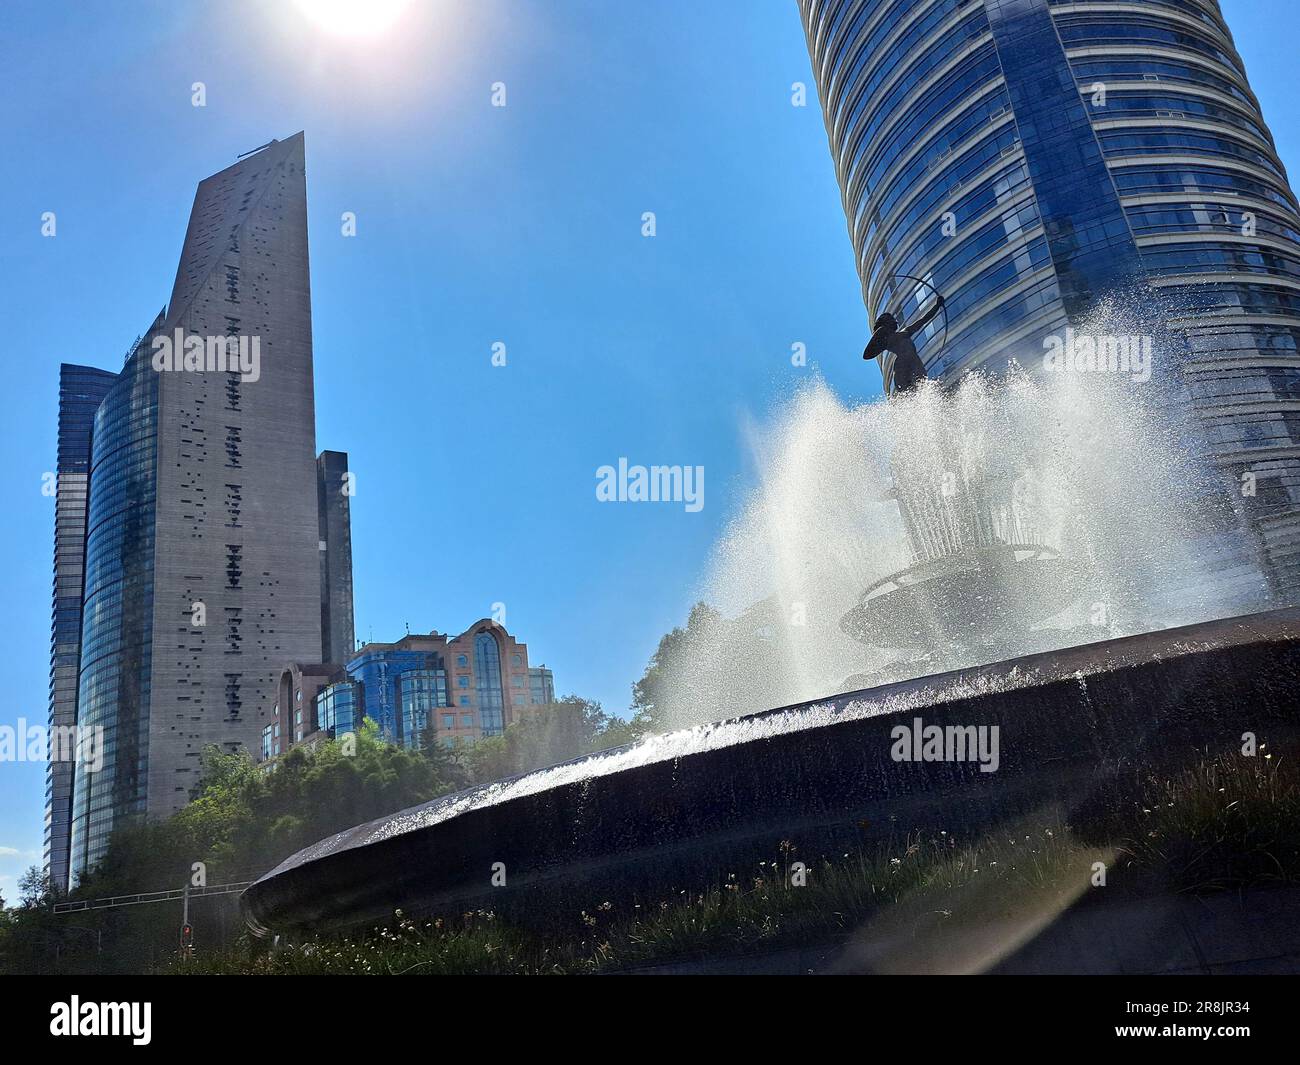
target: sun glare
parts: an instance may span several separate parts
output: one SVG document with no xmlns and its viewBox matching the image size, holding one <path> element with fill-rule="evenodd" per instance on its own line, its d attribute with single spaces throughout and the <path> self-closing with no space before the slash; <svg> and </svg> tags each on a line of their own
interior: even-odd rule
<svg viewBox="0 0 1300 1065">
<path fill-rule="evenodd" d="M 410 4 L 410 0 L 296 0 L 296 4 L 311 21 L 326 31 L 340 36 L 359 37 L 374 37 L 388 30 Z"/>
</svg>

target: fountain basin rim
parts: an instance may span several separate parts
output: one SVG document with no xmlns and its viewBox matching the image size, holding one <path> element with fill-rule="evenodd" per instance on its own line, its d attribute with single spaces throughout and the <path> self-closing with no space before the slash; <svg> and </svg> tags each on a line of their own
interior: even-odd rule
<svg viewBox="0 0 1300 1065">
<path fill-rule="evenodd" d="M 1300 608 L 1288 608 L 1107 640 L 1107 658 L 1099 661 L 1091 643 L 858 690 L 670 732 L 438 798 L 336 833 L 294 853 L 245 890 L 244 899 L 269 881 L 309 863 L 427 829 L 467 811 L 498 804 L 590 778 L 628 772 L 645 765 L 703 754 L 718 747 L 761 740 L 768 736 L 919 707 L 940 700 L 1009 689 L 1072 677 L 1084 681 L 1092 674 L 1110 672 L 1151 659 L 1151 643 L 1158 641 L 1166 658 L 1190 655 L 1228 643 L 1251 639 L 1278 640 L 1300 636 Z M 1177 639 L 1180 628 L 1189 630 L 1186 643 Z"/>
</svg>

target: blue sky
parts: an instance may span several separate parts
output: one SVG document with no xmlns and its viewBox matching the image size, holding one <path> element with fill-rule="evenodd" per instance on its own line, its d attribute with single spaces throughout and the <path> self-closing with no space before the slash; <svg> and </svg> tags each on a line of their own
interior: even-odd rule
<svg viewBox="0 0 1300 1065">
<path fill-rule="evenodd" d="M 0 169 L 0 263 L 9 340 L 7 413 L 0 427 L 12 485 L 0 537 L 9 700 L 0 724 L 46 718 L 53 507 L 40 482 L 54 464 L 58 363 L 69 361 L 114 368 L 169 295 L 196 182 L 268 139 L 306 130 L 319 448 L 348 450 L 357 479 L 353 518 L 357 635 L 392 640 L 406 631 L 458 631 L 504 602 L 507 624 L 556 675 L 557 686 L 622 711 L 661 634 L 684 619 L 713 543 L 754 479 L 742 424 L 765 416 L 816 367 L 842 396 L 865 399 L 879 392 L 879 373 L 858 358 L 868 330 L 818 105 L 791 106 L 791 83 L 811 78 L 794 0 L 533 1 L 419 0 L 384 34 L 362 42 L 311 23 L 291 1 L 201 3 L 7 1 L 0 17 L 0 107 L 7 165 Z M 1224 0 L 1223 6 L 1288 169 L 1300 174 L 1300 112 L 1293 106 L 1295 13 L 1290 0 Z M 0 894 L 13 901 L 15 876 L 40 856 L 43 766 L 0 763 Z M 705 466 L 705 507 L 597 503 L 595 470 L 626 455 L 630 462 Z M 57 237 L 39 235 L 44 211 L 57 213 Z M 806 344 L 809 368 L 791 367 L 792 344 Z M 356 212 L 357 237 L 340 235 L 342 212 Z M 206 84 L 206 107 L 191 106 L 193 82 Z M 506 344 L 507 366 L 491 366 L 493 343 Z M 645 211 L 656 213 L 657 235 L 640 235 Z M 494 82 L 506 85 L 506 107 L 490 105 Z"/>
</svg>

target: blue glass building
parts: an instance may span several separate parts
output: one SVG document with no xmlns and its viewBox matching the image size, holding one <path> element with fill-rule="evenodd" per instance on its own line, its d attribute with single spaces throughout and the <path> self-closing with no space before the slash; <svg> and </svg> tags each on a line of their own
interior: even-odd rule
<svg viewBox="0 0 1300 1065">
<path fill-rule="evenodd" d="M 435 706 L 446 706 L 446 685 L 441 656 L 433 651 L 400 649 L 391 645 L 372 645 L 346 664 L 347 673 L 358 686 L 362 712 L 375 722 L 383 739 L 411 746 L 418 746 L 418 731 L 428 725 L 428 711 Z M 442 703 L 428 703 L 426 697 L 437 696 L 435 691 L 426 692 L 423 682 L 419 683 L 419 694 L 406 695 L 406 678 L 423 678 L 442 673 Z"/>
<path fill-rule="evenodd" d="M 424 746 L 430 728 L 437 729 L 439 723 L 434 718 L 435 713 L 449 707 L 446 670 L 439 666 L 432 668 L 417 669 L 401 674 L 398 684 L 398 697 L 401 713 L 402 729 L 405 745 L 413 749 L 419 749 Z"/>
<path fill-rule="evenodd" d="M 358 728 L 362 717 L 360 692 L 357 684 L 352 681 L 341 681 L 327 686 L 317 693 L 315 706 L 316 718 L 315 727 L 332 738 L 354 731 Z M 263 756 L 270 757 L 270 752 L 266 751 Z"/>
<path fill-rule="evenodd" d="M 154 527 L 158 417 L 158 376 L 151 368 L 148 344 L 140 342 L 98 408 L 94 423 L 86 522 L 85 567 L 76 723 L 81 727 L 103 729 L 103 763 L 97 772 L 76 772 L 73 794 L 69 853 L 72 872 L 84 871 L 100 857 L 118 820 L 146 812 L 154 577 Z"/>
<path fill-rule="evenodd" d="M 945 294 L 948 308 L 918 336 L 918 350 L 931 376 L 950 381 L 975 368 L 1002 369 L 1011 358 L 1030 368 L 1041 362 L 1043 338 L 1077 322 L 1109 292 L 1146 284 L 1179 337 L 1184 378 L 1218 462 L 1234 482 L 1251 473 L 1257 490 L 1243 500 L 1276 592 L 1300 590 L 1300 332 L 1300 211 L 1223 17 L 1215 0 L 798 0 L 869 318 L 886 309 L 913 315 L 930 290 L 896 274 L 919 276 Z M 881 368 L 889 389 L 893 370 L 891 355 Z"/>
<path fill-rule="evenodd" d="M 60 369 L 54 570 L 49 697 L 49 721 L 51 732 L 75 726 L 80 655 L 87 504 L 94 419 L 101 402 L 118 379 L 117 373 L 89 367 L 64 364 Z M 70 831 L 74 767 L 69 761 L 51 759 L 47 766 L 44 842 L 44 864 L 54 884 L 63 886 L 68 879 Z"/>
<path fill-rule="evenodd" d="M 553 674 L 552 670 L 544 666 L 529 667 L 529 702 L 533 705 L 544 706 L 555 702 L 555 696 Z"/>
</svg>

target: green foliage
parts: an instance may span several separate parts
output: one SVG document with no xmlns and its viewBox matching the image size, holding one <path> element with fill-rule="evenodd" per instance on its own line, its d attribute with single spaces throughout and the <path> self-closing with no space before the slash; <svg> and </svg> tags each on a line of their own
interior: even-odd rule
<svg viewBox="0 0 1300 1065">
<path fill-rule="evenodd" d="M 189 804 L 168 819 L 155 822 L 129 821 L 117 826 L 105 856 L 78 884 L 72 898 L 100 898 L 180 888 L 191 879 L 194 862 L 203 862 L 208 885 L 254 880 L 303 847 L 346 829 L 463 788 L 573 758 L 622 740 L 626 723 L 604 714 L 598 703 L 569 696 L 510 727 L 504 735 L 453 751 L 431 741 L 414 751 L 381 740 L 376 724 L 367 720 L 351 739 L 325 742 L 312 748 L 296 747 L 271 763 L 258 764 L 245 752 L 231 753 L 212 746 L 202 754 L 203 773 Z M 55 916 L 49 909 L 55 895 L 40 869 L 33 867 L 18 883 L 23 905 L 0 921 L 0 972 L 127 971 L 156 967 L 174 952 L 180 905 L 168 903 Z M 234 895 L 193 900 L 192 909 L 210 947 L 241 932 Z M 93 954 L 94 932 L 104 931 L 104 957 Z"/>
<path fill-rule="evenodd" d="M 29 908 L 50 904 L 54 899 L 54 891 L 49 879 L 39 866 L 33 865 L 19 878 L 18 885 L 21 902 L 24 907 Z"/>
<path fill-rule="evenodd" d="M 641 733 L 631 722 L 605 713 L 599 702 L 569 695 L 528 715 L 505 730 L 503 735 L 482 740 L 464 749 L 463 761 L 471 780 L 478 783 L 506 778 L 553 765 L 638 739 Z"/>
<path fill-rule="evenodd" d="M 893 964 L 925 970 L 923 943 L 939 944 L 973 934 L 1013 912 L 1039 919 L 1061 913 L 1089 892 L 1096 861 L 1111 868 L 1106 898 L 1128 899 L 1186 891 L 1215 892 L 1255 885 L 1300 883 L 1300 770 L 1268 755 L 1255 759 L 1228 754 L 1176 773 L 1145 776 L 1127 800 L 1084 814 L 1078 824 L 1051 807 L 960 841 L 945 830 L 913 833 L 833 856 L 803 855 L 794 841 L 782 841 L 768 859 L 654 901 L 573 899 L 568 913 L 545 931 L 514 926 L 484 910 L 416 921 L 398 911 L 386 926 L 355 935 L 314 938 L 271 954 L 249 944 L 186 968 L 190 972 L 292 974 L 610 973 L 660 963 L 837 943 L 852 934 L 867 935 L 875 944 L 899 944 Z M 807 877 L 796 885 L 791 870 L 803 860 Z"/>
<path fill-rule="evenodd" d="M 193 863 L 203 862 L 208 885 L 253 880 L 299 849 L 336 832 L 444 794 L 463 784 L 463 771 L 453 772 L 445 755 L 410 751 L 382 741 L 374 724 L 367 722 L 356 735 L 352 754 L 341 741 L 326 742 L 313 749 L 295 748 L 271 764 L 257 765 L 248 754 L 209 749 L 203 754 L 203 775 L 190 803 L 172 817 L 153 823 L 130 822 L 117 827 L 103 860 L 78 883 L 73 898 L 98 898 L 179 888 L 191 879 Z M 41 870 L 34 868 L 22 877 L 23 910 L 12 912 L 0 944 L 0 970 L 15 972 L 49 971 L 56 963 L 66 972 L 75 962 L 92 971 L 101 965 L 123 969 L 148 967 L 162 962 L 173 951 L 180 905 L 160 904 L 75 914 L 75 919 L 49 912 L 53 894 Z M 239 926 L 232 896 L 196 901 L 200 926 L 237 934 Z M 93 941 L 76 931 L 105 930 L 105 959 L 93 955 Z"/>
<path fill-rule="evenodd" d="M 662 637 L 641 679 L 634 683 L 632 703 L 633 717 L 629 726 L 638 734 L 667 731 L 683 709 L 676 705 L 682 689 L 681 679 L 699 666 L 690 659 L 690 649 L 718 644 L 718 632 L 725 623 L 720 614 L 704 602 L 698 602 L 692 607 L 685 627 L 676 627 Z"/>
</svg>

